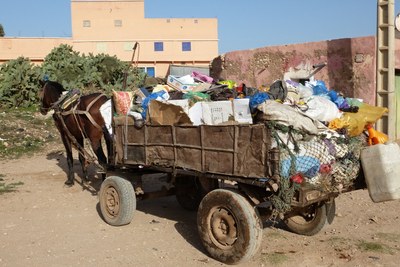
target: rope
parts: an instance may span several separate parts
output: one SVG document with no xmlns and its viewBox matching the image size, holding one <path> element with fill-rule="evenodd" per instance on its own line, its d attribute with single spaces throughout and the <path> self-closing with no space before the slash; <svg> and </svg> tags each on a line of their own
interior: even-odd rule
<svg viewBox="0 0 400 267">
<path fill-rule="evenodd" d="M 71 142 L 71 143 L 84 158 L 88 161 L 95 164 L 95 165 L 103 171 L 105 171 L 104 167 L 98 162 L 97 158 L 96 158 L 89 154 L 83 146 L 81 146 L 74 136 L 71 133 L 65 123 L 63 116 L 60 112 L 56 112 L 55 114 L 56 114 L 59 120 L 60 121 L 64 131 Z"/>
</svg>

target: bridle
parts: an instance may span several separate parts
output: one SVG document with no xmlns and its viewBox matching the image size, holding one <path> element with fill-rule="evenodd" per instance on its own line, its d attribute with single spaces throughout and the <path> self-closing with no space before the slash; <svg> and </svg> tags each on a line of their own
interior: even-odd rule
<svg viewBox="0 0 400 267">
<path fill-rule="evenodd" d="M 43 106 L 44 102 L 43 104 L 44 98 L 44 89 L 43 89 L 39 92 L 40 108 L 39 106 L 40 111 L 42 114 L 46 114 L 52 109 L 53 105 L 53 102 L 49 107 L 45 107 Z"/>
<path fill-rule="evenodd" d="M 101 130 L 102 128 L 93 118 L 89 111 L 90 109 L 101 97 L 105 96 L 104 94 L 100 94 L 87 105 L 86 110 L 81 110 L 77 109 L 80 99 L 76 102 L 72 103 L 72 108 L 68 109 L 69 110 L 64 110 L 61 103 L 69 97 L 68 94 L 61 93 L 61 94 L 57 100 L 49 105 L 49 107 L 43 107 L 43 101 L 45 93 L 44 94 L 45 88 L 39 93 L 39 98 L 41 99 L 40 104 L 40 110 L 42 114 L 46 114 L 51 110 L 55 110 L 55 116 L 57 116 L 59 120 L 64 121 L 63 116 L 72 115 L 77 123 L 77 125 L 81 125 L 78 121 L 77 115 L 85 115 L 93 125 L 97 128 Z"/>
<path fill-rule="evenodd" d="M 40 109 L 41 113 L 47 114 L 50 110 L 56 110 L 57 106 L 64 98 L 62 93 L 57 100 L 55 102 L 51 103 L 50 103 L 49 107 L 44 107 L 43 105 L 44 101 L 44 90 L 46 89 L 42 89 L 40 93 L 39 100 L 40 98 Z"/>
</svg>

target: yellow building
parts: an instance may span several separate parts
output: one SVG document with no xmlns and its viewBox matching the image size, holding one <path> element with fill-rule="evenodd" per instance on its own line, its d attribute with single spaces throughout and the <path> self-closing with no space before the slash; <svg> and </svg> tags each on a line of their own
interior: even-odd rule
<svg viewBox="0 0 400 267">
<path fill-rule="evenodd" d="M 22 56 L 30 58 L 32 62 L 40 63 L 51 50 L 61 44 L 71 45 L 75 51 L 86 54 L 97 54 L 102 53 L 116 56 L 122 61 L 131 61 L 134 43 L 139 42 L 134 59 L 138 58 L 138 67 L 145 68 L 150 76 L 163 77 L 167 75 L 170 65 L 208 66 L 211 60 L 218 55 L 218 27 L 216 18 L 146 18 L 144 12 L 144 0 L 71 0 L 72 38 L 12 38 L 6 37 L 0 38 L 0 63 Z"/>
</svg>

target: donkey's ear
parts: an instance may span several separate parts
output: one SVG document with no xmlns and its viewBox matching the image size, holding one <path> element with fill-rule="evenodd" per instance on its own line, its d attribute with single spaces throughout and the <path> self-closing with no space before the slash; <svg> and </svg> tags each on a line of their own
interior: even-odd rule
<svg viewBox="0 0 400 267">
<path fill-rule="evenodd" d="M 39 84 L 43 87 L 44 86 L 46 82 L 42 80 L 39 80 Z"/>
</svg>

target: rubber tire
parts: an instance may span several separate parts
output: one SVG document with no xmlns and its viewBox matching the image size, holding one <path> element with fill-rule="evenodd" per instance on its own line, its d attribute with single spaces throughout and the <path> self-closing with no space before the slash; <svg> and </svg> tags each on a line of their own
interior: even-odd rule
<svg viewBox="0 0 400 267">
<path fill-rule="evenodd" d="M 125 225 L 130 223 L 133 217 L 134 212 L 136 209 L 136 198 L 134 190 L 132 184 L 127 180 L 123 178 L 116 176 L 110 176 L 104 180 L 101 186 L 100 191 L 99 197 L 100 209 L 103 219 L 109 224 L 115 226 L 120 226 Z"/>
<path fill-rule="evenodd" d="M 202 187 L 200 183 L 196 177 L 188 176 L 178 176 L 175 184 L 176 190 L 175 194 L 177 201 L 180 205 L 180 206 L 189 211 L 197 211 L 199 206 L 202 199 L 206 194 L 205 190 Z"/>
<path fill-rule="evenodd" d="M 313 217 L 309 218 L 305 218 L 304 214 L 295 215 L 285 219 L 284 221 L 289 230 L 294 233 L 307 236 L 312 236 L 318 233 L 324 226 L 327 222 L 327 208 L 325 203 L 319 205 L 315 204 L 311 205 L 312 206 L 306 207 L 310 210 L 309 214 Z"/>
<path fill-rule="evenodd" d="M 250 203 L 247 199 L 235 191 L 223 189 L 215 189 L 207 194 L 203 199 L 200 204 L 197 215 L 197 222 L 198 230 L 203 246 L 212 257 L 217 260 L 226 264 L 236 264 L 247 261 L 253 257 L 257 253 L 261 246 L 263 230 L 261 219 L 256 209 Z M 217 233 L 223 236 L 218 240 Z M 226 236 L 226 240 L 221 240 Z"/>
<path fill-rule="evenodd" d="M 328 224 L 332 224 L 335 217 L 336 211 L 336 206 L 335 199 L 333 199 L 329 202 L 326 202 L 327 216 L 327 220 Z"/>
</svg>

